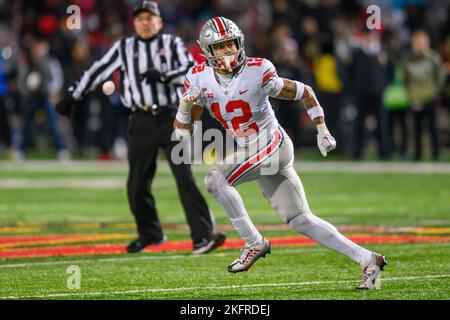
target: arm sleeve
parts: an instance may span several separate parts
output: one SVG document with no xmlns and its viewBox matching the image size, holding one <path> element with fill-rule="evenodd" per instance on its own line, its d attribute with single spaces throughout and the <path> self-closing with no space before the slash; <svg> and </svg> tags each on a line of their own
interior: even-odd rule
<svg viewBox="0 0 450 320">
<path fill-rule="evenodd" d="M 183 42 L 180 37 L 174 37 L 170 45 L 172 53 L 172 62 L 175 67 L 171 70 L 165 74 L 166 79 L 173 84 L 183 84 L 182 80 L 188 69 L 194 65 L 193 59 L 191 54 L 187 50 Z"/>
<path fill-rule="evenodd" d="M 265 59 L 263 64 L 262 73 L 263 71 L 261 86 L 263 93 L 269 96 L 274 97 L 278 96 L 282 89 L 284 85 L 284 83 L 282 79 L 278 77 L 276 69 L 272 62 L 266 59 Z"/>
<path fill-rule="evenodd" d="M 119 52 L 120 41 L 117 41 L 105 55 L 101 59 L 94 62 L 92 66 L 88 70 L 84 72 L 82 76 L 73 87 L 68 89 L 72 92 L 73 97 L 78 100 L 82 98 L 89 91 L 94 88 L 100 83 L 104 81 L 111 76 L 111 74 L 115 71 L 121 66 L 122 62 L 122 58 Z"/>
</svg>

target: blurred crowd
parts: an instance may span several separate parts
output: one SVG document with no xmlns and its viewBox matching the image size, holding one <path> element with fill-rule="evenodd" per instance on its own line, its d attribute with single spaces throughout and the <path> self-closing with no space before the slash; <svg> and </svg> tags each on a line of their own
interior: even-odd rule
<svg viewBox="0 0 450 320">
<path fill-rule="evenodd" d="M 224 16 L 236 22 L 245 33 L 246 55 L 271 59 L 277 68 L 279 76 L 303 81 L 313 87 L 325 112 L 328 126 L 338 142 L 337 153 L 348 159 L 364 159 L 369 152 L 384 160 L 395 159 L 421 160 L 427 153 L 432 160 L 440 160 L 443 148 L 449 147 L 450 65 L 450 6 L 448 1 L 430 0 L 315 0 L 166 0 L 158 1 L 164 21 L 164 30 L 182 37 L 197 63 L 204 61 L 196 41 L 200 28 L 207 19 L 216 16 Z M 70 121 L 55 114 L 54 106 L 68 87 L 119 38 L 133 34 L 131 10 L 138 0 L 0 0 L 0 150 L 13 159 L 25 159 L 28 152 L 38 149 L 52 148 L 60 160 L 94 155 L 103 160 L 126 157 L 126 124 L 129 111 L 120 104 L 117 74 L 109 80 L 116 84 L 116 91 L 107 93 L 100 87 L 92 92 L 82 108 L 78 108 Z M 315 130 L 303 107 L 296 102 L 272 100 L 277 117 L 293 140 L 297 151 L 315 144 Z M 74 4 L 80 9 L 81 27 L 73 29 L 67 20 L 73 12 L 67 9 Z M 366 9 L 376 4 L 376 12 Z"/>
</svg>

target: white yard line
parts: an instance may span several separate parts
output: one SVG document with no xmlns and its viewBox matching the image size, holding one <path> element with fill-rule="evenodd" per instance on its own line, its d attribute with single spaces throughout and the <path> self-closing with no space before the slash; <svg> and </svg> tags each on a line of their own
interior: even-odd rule
<svg viewBox="0 0 450 320">
<path fill-rule="evenodd" d="M 98 292 L 87 292 L 83 293 L 79 292 L 47 294 L 43 295 L 11 296 L 0 296 L 0 299 L 18 299 L 41 298 L 63 297 L 78 296 L 85 297 L 89 296 L 110 295 L 145 293 L 170 292 L 190 291 L 207 290 L 211 290 L 244 289 L 251 289 L 265 287 L 280 287 L 305 286 L 329 284 L 335 284 L 356 283 L 358 280 L 352 279 L 353 280 L 327 281 L 314 281 L 278 283 L 263 283 L 243 285 L 211 286 L 186 287 L 174 288 L 159 288 L 135 290 L 117 291 L 106 292 L 102 291 Z M 442 278 L 446 278 L 450 277 L 450 274 L 442 274 L 440 275 L 426 275 L 402 277 L 383 278 L 382 281 L 421 281 L 429 279 Z"/>
<path fill-rule="evenodd" d="M 421 163 L 399 162 L 387 162 L 365 161 L 358 162 L 346 161 L 330 161 L 325 159 L 322 161 L 296 161 L 295 168 L 300 172 L 334 172 L 357 173 L 379 173 L 383 172 L 398 173 L 421 173 L 423 174 L 436 173 L 450 174 L 450 163 Z M 100 171 L 109 172 L 126 173 L 128 169 L 128 163 L 123 161 L 102 162 L 96 161 L 82 160 L 80 161 L 70 161 L 66 163 L 62 163 L 57 161 L 26 161 L 22 163 L 14 163 L 7 161 L 0 161 L 0 171 L 42 172 L 96 172 Z M 203 164 L 201 165 L 193 165 L 193 171 L 201 173 L 205 173 L 211 170 L 212 166 Z M 163 160 L 158 160 L 158 170 L 166 172 L 170 171 L 167 161 Z"/>
</svg>

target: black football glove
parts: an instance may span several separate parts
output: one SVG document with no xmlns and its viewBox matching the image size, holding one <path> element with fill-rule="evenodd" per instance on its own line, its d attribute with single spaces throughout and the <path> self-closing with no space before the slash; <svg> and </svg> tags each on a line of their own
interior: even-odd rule
<svg viewBox="0 0 450 320">
<path fill-rule="evenodd" d="M 140 75 L 142 82 L 142 80 L 148 84 L 150 84 L 160 82 L 164 82 L 164 78 L 162 73 L 158 70 L 155 68 L 150 68 L 149 70 L 144 73 Z"/>
<path fill-rule="evenodd" d="M 77 101 L 69 94 L 67 94 L 61 101 L 56 104 L 55 108 L 58 113 L 67 117 L 70 117 L 73 109 Z"/>
</svg>

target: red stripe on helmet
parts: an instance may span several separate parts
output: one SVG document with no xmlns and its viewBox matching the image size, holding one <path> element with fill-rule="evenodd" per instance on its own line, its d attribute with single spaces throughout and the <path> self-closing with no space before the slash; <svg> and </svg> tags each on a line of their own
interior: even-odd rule
<svg viewBox="0 0 450 320">
<path fill-rule="evenodd" d="M 226 32 L 224 23 L 223 22 L 221 18 L 214 18 L 213 20 L 215 23 L 219 32 L 221 35 L 225 35 Z"/>
</svg>

